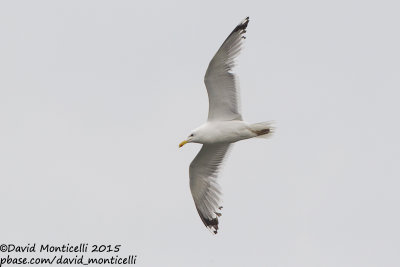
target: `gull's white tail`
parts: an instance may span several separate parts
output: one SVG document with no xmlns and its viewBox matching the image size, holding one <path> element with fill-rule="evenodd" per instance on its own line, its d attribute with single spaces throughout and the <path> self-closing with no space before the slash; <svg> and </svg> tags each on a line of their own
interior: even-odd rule
<svg viewBox="0 0 400 267">
<path fill-rule="evenodd" d="M 274 131 L 275 128 L 273 127 L 271 122 L 260 122 L 258 123 L 250 124 L 249 127 L 251 131 L 255 134 L 255 137 L 266 138 L 270 137 Z"/>
</svg>

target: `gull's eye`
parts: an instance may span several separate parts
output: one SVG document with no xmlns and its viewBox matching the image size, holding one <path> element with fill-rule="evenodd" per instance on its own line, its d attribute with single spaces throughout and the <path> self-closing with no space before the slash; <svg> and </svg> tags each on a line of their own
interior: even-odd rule
<svg viewBox="0 0 400 267">
<path fill-rule="evenodd" d="M 193 137 L 194 135 L 195 134 L 190 134 L 189 138 L 190 137 Z"/>
</svg>

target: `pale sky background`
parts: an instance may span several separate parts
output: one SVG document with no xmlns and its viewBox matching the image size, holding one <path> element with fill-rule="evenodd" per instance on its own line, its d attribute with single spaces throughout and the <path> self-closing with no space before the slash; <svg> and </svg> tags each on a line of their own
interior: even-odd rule
<svg viewBox="0 0 400 267">
<path fill-rule="evenodd" d="M 236 266 L 309 267 L 400 266 L 400 198 L 399 143 L 400 55 L 400 3 L 394 1 L 101 1 L 0 1 L 0 200 L 2 204 L 1 215 L 0 243 L 48 243 L 61 245 L 67 243 L 122 244 L 120 255 L 137 254 L 137 266 Z M 273 120 L 277 128 L 274 138 L 242 141 L 235 145 L 221 173 L 224 207 L 218 235 L 214 236 L 203 225 L 196 211 L 189 188 L 188 166 L 201 146 L 192 143 L 178 150 L 178 143 L 207 118 L 208 103 L 203 77 L 209 61 L 230 32 L 245 16 L 250 16 L 246 42 L 236 70 L 240 77 L 243 117 L 250 122 Z"/>
</svg>

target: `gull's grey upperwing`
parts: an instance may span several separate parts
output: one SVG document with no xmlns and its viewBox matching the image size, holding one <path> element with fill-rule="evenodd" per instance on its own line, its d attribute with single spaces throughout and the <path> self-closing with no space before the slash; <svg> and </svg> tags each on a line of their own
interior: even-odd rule
<svg viewBox="0 0 400 267">
<path fill-rule="evenodd" d="M 232 73 L 232 69 L 235 63 L 235 59 L 241 51 L 243 41 L 247 26 L 249 22 L 249 17 L 247 17 L 234 29 L 221 46 L 209 64 L 204 80 L 207 89 L 209 100 L 209 109 L 208 120 L 242 120 L 239 104 L 239 87 L 236 75 Z"/>
<path fill-rule="evenodd" d="M 203 145 L 201 149 L 190 165 L 189 172 L 191 192 L 199 215 L 205 225 L 216 234 L 218 229 L 218 218 L 221 214 L 221 208 L 222 210 L 220 195 L 221 195 L 217 181 L 218 172 L 228 150 L 229 150 L 230 144 L 226 144 Z"/>
</svg>

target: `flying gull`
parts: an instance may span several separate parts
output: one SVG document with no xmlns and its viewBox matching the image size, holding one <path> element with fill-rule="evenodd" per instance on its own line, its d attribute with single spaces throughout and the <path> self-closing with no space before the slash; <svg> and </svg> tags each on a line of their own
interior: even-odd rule
<svg viewBox="0 0 400 267">
<path fill-rule="evenodd" d="M 221 215 L 221 192 L 217 180 L 219 169 L 232 143 L 242 140 L 257 137 L 269 137 L 273 130 L 269 122 L 263 122 L 252 124 L 243 121 L 239 106 L 239 88 L 236 75 L 231 71 L 235 63 L 235 59 L 241 51 L 243 41 L 245 38 L 244 34 L 249 22 L 249 17 L 247 17 L 235 28 L 223 43 L 209 64 L 204 80 L 209 98 L 209 110 L 207 122 L 192 131 L 186 140 L 180 143 L 179 148 L 188 143 L 199 143 L 204 145 L 191 163 L 189 168 L 190 186 L 191 192 L 199 215 L 206 227 L 216 234 L 218 230 L 218 219 Z"/>
</svg>

